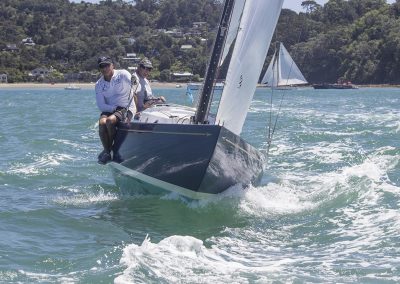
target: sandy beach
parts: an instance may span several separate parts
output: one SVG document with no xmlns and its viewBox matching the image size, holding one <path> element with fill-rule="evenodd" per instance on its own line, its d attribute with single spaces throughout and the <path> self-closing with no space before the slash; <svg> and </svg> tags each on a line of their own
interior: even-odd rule
<svg viewBox="0 0 400 284">
<path fill-rule="evenodd" d="M 3 83 L 1 84 L 0 85 L 0 89 L 21 88 L 41 89 L 46 88 L 62 89 L 70 85 L 68 84 L 70 83 L 56 83 L 52 84 L 48 83 Z M 187 84 L 186 83 L 162 82 L 151 82 L 151 86 L 154 88 L 177 88 L 177 84 L 181 86 L 181 88 L 186 88 Z M 74 85 L 81 88 L 82 89 L 94 89 L 95 83 L 73 83 L 73 86 Z"/>
</svg>

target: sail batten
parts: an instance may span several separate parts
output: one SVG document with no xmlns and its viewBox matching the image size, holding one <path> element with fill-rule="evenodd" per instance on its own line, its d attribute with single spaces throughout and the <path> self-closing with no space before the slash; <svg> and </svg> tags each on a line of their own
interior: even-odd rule
<svg viewBox="0 0 400 284">
<path fill-rule="evenodd" d="M 216 122 L 237 135 L 240 134 L 249 108 L 266 55 L 282 8 L 283 0 L 252 0 L 245 3 L 231 60 L 229 66 L 224 88 L 216 118 Z"/>
</svg>

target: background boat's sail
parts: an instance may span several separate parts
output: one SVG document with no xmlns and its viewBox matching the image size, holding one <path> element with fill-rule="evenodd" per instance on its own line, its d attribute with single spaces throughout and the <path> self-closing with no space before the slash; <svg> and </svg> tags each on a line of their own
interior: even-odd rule
<svg viewBox="0 0 400 284">
<path fill-rule="evenodd" d="M 284 0 L 253 0 L 245 3 L 238 34 L 228 71 L 225 85 L 220 104 L 215 122 L 223 126 L 239 136 L 242 129 L 250 103 L 254 94 L 259 76 L 278 20 L 282 6 Z"/>
<path fill-rule="evenodd" d="M 276 55 L 276 51 L 273 55 L 271 62 L 269 65 L 263 78 L 261 81 L 262 84 L 266 84 L 266 86 L 270 87 L 277 86 L 278 84 L 278 68 L 276 68 L 277 60 Z"/>
<path fill-rule="evenodd" d="M 276 52 L 274 55 L 261 82 L 261 83 L 265 84 L 270 87 L 289 86 L 294 85 L 298 85 L 307 84 L 307 81 L 294 61 L 287 50 L 282 43 L 280 43 L 279 54 L 276 59 Z"/>
<path fill-rule="evenodd" d="M 287 50 L 281 42 L 280 46 L 279 63 L 278 61 L 279 67 L 279 79 L 278 86 L 285 86 L 296 85 L 307 84 L 307 81 L 294 61 Z"/>
</svg>

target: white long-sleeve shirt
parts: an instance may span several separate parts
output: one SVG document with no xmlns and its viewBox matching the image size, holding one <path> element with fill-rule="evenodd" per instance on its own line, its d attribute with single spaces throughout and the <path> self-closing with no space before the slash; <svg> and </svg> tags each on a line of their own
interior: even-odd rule
<svg viewBox="0 0 400 284">
<path fill-rule="evenodd" d="M 103 112 L 114 112 L 118 106 L 123 107 L 127 107 L 130 99 L 131 79 L 131 74 L 126 70 L 114 70 L 114 73 L 110 81 L 106 81 L 103 76 L 96 82 L 95 86 L 96 100 L 98 108 Z M 136 112 L 136 107 L 134 99 L 132 99 L 129 109 L 134 115 Z"/>
</svg>

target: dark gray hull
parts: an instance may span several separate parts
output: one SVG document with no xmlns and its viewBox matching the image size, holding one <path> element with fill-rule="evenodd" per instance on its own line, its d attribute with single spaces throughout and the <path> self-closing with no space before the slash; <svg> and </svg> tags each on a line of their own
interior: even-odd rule
<svg viewBox="0 0 400 284">
<path fill-rule="evenodd" d="M 315 89 L 358 89 L 358 87 L 354 85 L 350 84 L 330 84 L 326 83 L 324 84 L 314 84 L 313 87 Z"/>
<path fill-rule="evenodd" d="M 261 178 L 263 166 L 263 158 L 260 152 L 236 135 L 221 126 L 210 125 L 169 124 L 147 123 L 135 123 L 119 124 L 114 146 L 114 161 L 110 164 L 114 170 L 117 182 L 123 180 L 119 185 L 123 188 L 130 187 L 141 192 L 148 192 L 173 191 L 190 198 L 200 199 L 217 194 L 236 184 L 258 184 Z"/>
</svg>

